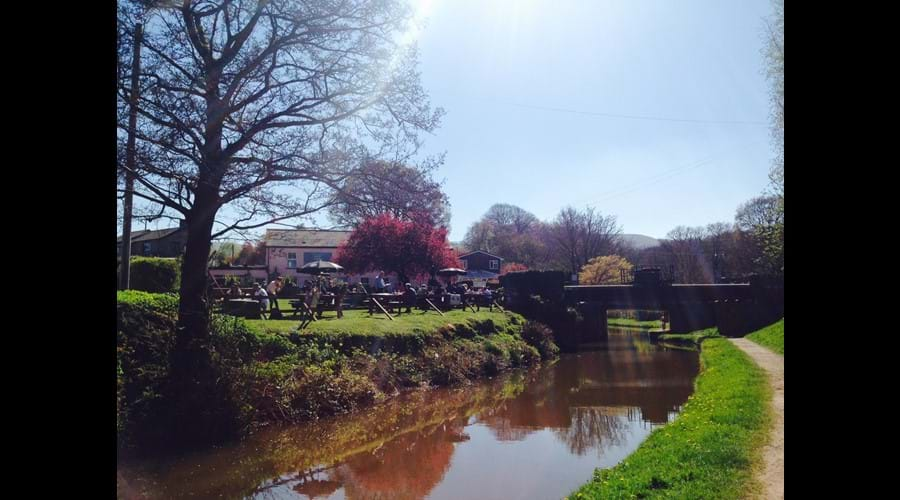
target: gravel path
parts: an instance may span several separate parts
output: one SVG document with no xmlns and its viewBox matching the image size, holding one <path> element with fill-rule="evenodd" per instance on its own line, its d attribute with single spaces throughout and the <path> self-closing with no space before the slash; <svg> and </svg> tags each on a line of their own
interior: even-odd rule
<svg viewBox="0 0 900 500">
<path fill-rule="evenodd" d="M 773 392 L 772 404 L 774 416 L 774 421 L 770 433 L 770 438 L 763 451 L 764 461 L 764 468 L 759 474 L 757 478 L 764 487 L 765 499 L 784 499 L 784 356 L 775 353 L 747 339 L 740 339 L 730 339 L 736 346 L 753 358 L 755 362 L 767 372 Z"/>
</svg>

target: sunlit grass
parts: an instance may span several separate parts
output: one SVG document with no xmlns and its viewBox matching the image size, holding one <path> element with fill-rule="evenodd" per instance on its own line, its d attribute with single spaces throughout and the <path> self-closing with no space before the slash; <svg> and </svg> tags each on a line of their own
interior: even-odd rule
<svg viewBox="0 0 900 500">
<path fill-rule="evenodd" d="M 651 320 L 643 321 L 627 318 L 608 318 L 608 326 L 631 328 L 650 329 L 662 327 L 662 322 L 659 320 Z"/>
<path fill-rule="evenodd" d="M 752 469 L 765 439 L 770 417 L 769 399 L 770 393 L 765 374 L 749 357 L 724 338 L 709 338 L 702 341 L 701 361 L 702 370 L 695 383 L 696 389 L 675 421 L 654 431 L 634 453 L 614 468 L 596 471 L 593 479 L 568 498 L 745 498 L 755 487 L 752 481 Z"/>
<path fill-rule="evenodd" d="M 326 311 L 323 319 L 307 324 L 302 332 L 312 334 L 334 334 L 343 333 L 371 335 L 375 336 L 411 334 L 416 333 L 430 333 L 447 324 L 464 323 L 470 319 L 484 320 L 490 319 L 503 328 L 508 325 L 512 317 L 516 316 L 521 325 L 525 320 L 514 313 L 503 313 L 496 309 L 492 312 L 484 308 L 477 312 L 459 310 L 445 311 L 443 316 L 432 310 L 425 312 L 414 308 L 410 314 L 394 315 L 394 321 L 390 320 L 381 312 L 370 316 L 366 310 L 345 310 L 343 318 L 337 319 L 335 311 Z M 300 319 L 285 319 L 281 320 L 246 320 L 247 324 L 259 331 L 287 333 L 297 330 L 300 325 Z"/>
<path fill-rule="evenodd" d="M 781 319 L 780 321 L 746 336 L 746 338 L 756 343 L 768 348 L 777 353 L 783 355 L 784 353 L 784 319 Z"/>
</svg>

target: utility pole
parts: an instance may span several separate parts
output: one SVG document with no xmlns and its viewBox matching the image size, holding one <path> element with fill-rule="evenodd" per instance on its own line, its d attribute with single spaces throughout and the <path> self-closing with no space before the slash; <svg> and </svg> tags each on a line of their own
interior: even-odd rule
<svg viewBox="0 0 900 500">
<path fill-rule="evenodd" d="M 140 58 L 140 48 L 142 41 L 142 23 L 137 23 L 135 27 L 132 66 L 129 119 L 129 125 L 126 155 L 126 178 L 124 198 L 123 202 L 124 208 L 123 234 L 121 255 L 122 261 L 119 288 L 126 291 L 130 286 L 130 264 L 132 235 L 131 235 L 135 162 L 135 140 L 139 86 Z"/>
</svg>

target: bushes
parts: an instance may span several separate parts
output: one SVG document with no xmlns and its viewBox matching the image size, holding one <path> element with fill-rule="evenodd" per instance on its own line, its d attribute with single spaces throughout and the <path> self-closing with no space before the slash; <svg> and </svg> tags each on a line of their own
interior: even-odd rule
<svg viewBox="0 0 900 500">
<path fill-rule="evenodd" d="M 180 263 L 178 259 L 170 258 L 134 257 L 131 261 L 130 285 L 131 289 L 156 293 L 165 293 L 176 292 L 180 285 Z"/>
<path fill-rule="evenodd" d="M 177 299 L 172 296 L 133 292 L 117 292 L 117 386 L 118 390 L 117 419 L 118 427 L 128 441 L 153 441 L 149 437 L 133 436 L 132 429 L 153 429 L 153 418 L 162 413 L 162 394 L 169 370 L 169 354 L 174 344 L 175 318 L 177 311 Z"/>
<path fill-rule="evenodd" d="M 117 293 L 117 426 L 121 445 L 138 447 L 146 451 L 152 451 L 164 445 L 164 432 L 176 411 L 171 400 L 166 398 L 169 383 L 170 357 L 175 344 L 175 330 L 178 300 L 175 295 L 128 291 Z M 243 367 L 261 347 L 266 345 L 266 339 L 258 339 L 241 320 L 237 322 L 232 318 L 212 317 L 209 351 L 210 365 L 205 373 L 217 381 L 215 390 L 203 404 L 203 411 L 212 414 L 215 432 L 221 431 L 224 435 L 233 432 L 242 424 L 240 414 L 242 409 L 233 389 Z"/>
<path fill-rule="evenodd" d="M 534 321 L 527 321 L 522 330 L 522 337 L 529 345 L 534 347 L 539 352 L 541 359 L 555 358 L 559 353 L 559 347 L 553 342 L 553 331 L 545 325 Z"/>
</svg>

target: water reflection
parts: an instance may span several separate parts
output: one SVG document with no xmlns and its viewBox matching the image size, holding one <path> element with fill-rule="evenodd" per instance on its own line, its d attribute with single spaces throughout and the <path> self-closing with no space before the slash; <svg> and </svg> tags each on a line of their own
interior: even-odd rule
<svg viewBox="0 0 900 500">
<path fill-rule="evenodd" d="M 362 413 L 259 434 L 237 445 L 168 462 L 119 467 L 121 496 L 130 497 L 140 492 L 152 497 L 297 498 L 399 499 L 434 498 L 560 498 L 589 478 L 594 468 L 612 466 L 636 448 L 654 425 L 667 422 L 691 393 L 698 368 L 697 353 L 662 349 L 636 333 L 611 330 L 609 340 L 590 351 L 565 356 L 550 366 L 528 372 L 519 372 L 465 388 L 412 392 Z"/>
</svg>

